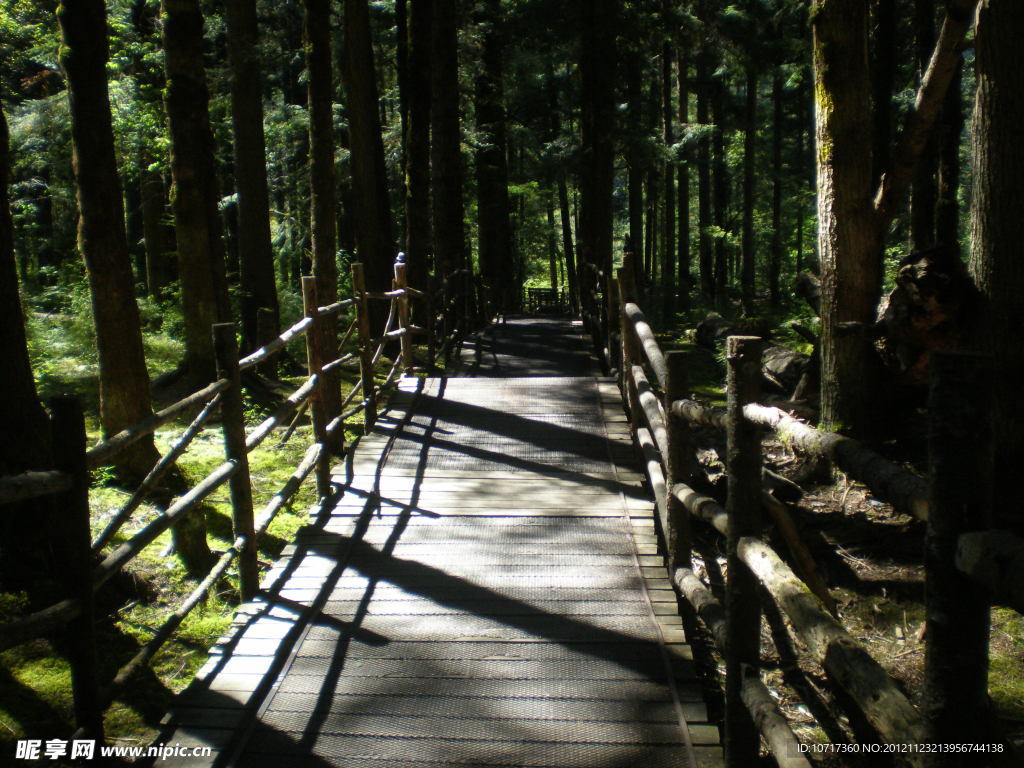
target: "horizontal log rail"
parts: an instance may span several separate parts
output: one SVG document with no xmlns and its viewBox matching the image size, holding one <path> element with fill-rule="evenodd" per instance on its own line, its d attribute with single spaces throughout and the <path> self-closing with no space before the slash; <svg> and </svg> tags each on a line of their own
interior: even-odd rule
<svg viewBox="0 0 1024 768">
<path fill-rule="evenodd" d="M 768 470 L 750 471 L 748 453 L 761 442 L 760 430 L 771 430 L 794 451 L 827 459 L 873 493 L 936 529 L 930 541 L 954 542 L 957 572 L 973 583 L 984 585 L 994 599 L 1019 611 L 1024 607 L 1024 540 L 987 530 L 952 533 L 957 527 L 946 521 L 954 508 L 961 510 L 974 478 L 936 482 L 935 459 L 926 479 L 894 463 L 852 438 L 818 429 L 777 408 L 756 402 L 760 360 L 744 351 L 733 358 L 733 341 L 737 350 L 756 349 L 758 340 L 730 339 L 730 384 L 730 409 L 711 408 L 685 397 L 685 352 L 663 353 L 637 301 L 629 254 L 618 274 L 615 313 L 607 325 L 620 328 L 619 382 L 635 442 L 650 483 L 675 590 L 691 604 L 726 660 L 726 765 L 730 768 L 749 765 L 763 737 L 779 765 L 810 765 L 758 674 L 761 599 L 773 601 L 788 617 L 793 631 L 885 744 L 981 741 L 969 726 L 948 725 L 915 708 L 884 669 L 842 628 L 835 603 L 791 519 L 789 507 L 769 492 L 773 485 Z M 689 520 L 700 520 L 728 539 L 730 559 L 723 603 L 695 573 L 690 562 Z M 701 425 L 727 432 L 728 446 L 722 456 L 729 470 L 729 503 L 725 505 L 695 489 L 705 480 L 693 452 L 690 430 Z M 937 664 L 926 649 L 926 685 L 954 702 L 949 690 L 986 690 L 984 678 L 966 687 L 972 673 L 961 674 Z M 762 538 L 760 517 L 762 509 L 784 539 L 802 575 L 798 576 Z M 955 567 L 949 545 L 934 543 L 925 561 L 928 572 Z M 941 402 L 929 405 L 933 424 L 948 419 L 952 407 Z M 985 457 L 985 448 L 950 443 L 950 462 L 965 451 Z M 963 363 L 936 354 L 939 378 Z M 946 628 L 930 626 L 925 642 L 935 650 Z M 922 754 L 896 754 L 899 765 L 923 765 Z M 961 384 L 946 391 L 978 392 L 978 386 Z M 949 428 L 962 437 L 971 428 Z M 979 469 L 978 480 L 985 484 L 987 475 Z M 955 423 L 976 424 L 966 416 Z M 742 480 L 733 472 L 743 466 Z M 943 611 L 953 610 L 946 599 Z M 950 486 L 964 486 L 963 494 Z"/>
<path fill-rule="evenodd" d="M 0 505 L 10 504 L 60 492 L 71 489 L 72 478 L 65 473 L 52 470 L 48 471 L 32 471 L 12 476 L 0 477 Z"/>
<path fill-rule="evenodd" d="M 825 432 L 803 422 L 778 408 L 756 404 L 749 404 L 744 407 L 744 417 L 754 424 L 772 429 L 786 445 L 803 454 L 830 459 L 839 468 L 866 485 L 878 497 L 922 520 L 928 517 L 927 481 L 881 456 L 854 439 L 832 432 Z M 679 400 L 671 404 L 671 411 L 694 424 L 725 430 L 727 423 L 725 409 L 711 408 L 691 400 Z"/>
<path fill-rule="evenodd" d="M 118 454 L 142 438 L 153 433 L 159 428 L 179 416 L 211 400 L 230 386 L 230 382 L 224 379 L 220 379 L 155 413 L 88 450 L 86 454 L 88 469 L 94 469 L 111 464 Z"/>
</svg>

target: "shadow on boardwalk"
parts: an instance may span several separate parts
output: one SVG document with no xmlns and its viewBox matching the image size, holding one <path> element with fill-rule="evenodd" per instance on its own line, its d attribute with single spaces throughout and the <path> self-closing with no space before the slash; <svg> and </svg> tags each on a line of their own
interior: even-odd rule
<svg viewBox="0 0 1024 768">
<path fill-rule="evenodd" d="M 717 732 L 707 719 L 672 595 L 656 546 L 650 504 L 641 490 L 613 385 L 590 376 L 575 378 L 408 379 L 391 412 L 338 471 L 339 497 L 321 509 L 268 577 L 258 599 L 244 608 L 237 625 L 169 716 L 166 741 L 214 746 L 214 759 L 174 758 L 160 764 L 179 765 L 398 766 L 682 766 L 715 763 Z"/>
</svg>

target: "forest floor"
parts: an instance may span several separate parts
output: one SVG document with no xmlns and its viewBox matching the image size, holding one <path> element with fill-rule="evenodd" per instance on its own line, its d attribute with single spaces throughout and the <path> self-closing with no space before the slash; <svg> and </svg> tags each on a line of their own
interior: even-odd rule
<svg viewBox="0 0 1024 768">
<path fill-rule="evenodd" d="M 777 439 L 767 437 L 762 445 L 767 466 L 801 486 L 803 496 L 787 507 L 835 602 L 840 621 L 896 681 L 916 706 L 922 705 L 924 654 L 924 524 L 874 497 L 866 487 L 840 473 L 833 475 L 799 456 Z M 822 667 L 792 637 L 780 612 L 771 610 L 762 622 L 763 679 L 802 743 L 876 741 L 868 726 L 843 715 L 843 693 L 829 681 Z M 1009 609 L 995 608 L 992 612 L 989 689 L 994 715 L 994 737 L 1011 745 L 1005 766 L 1024 764 L 1024 617 Z M 716 405 L 724 405 L 722 356 L 699 348 L 692 355 L 690 388 L 698 399 Z M 695 568 L 722 600 L 722 572 L 726 568 L 724 540 L 705 525 L 697 525 Z M 923 473 L 926 461 L 923 421 L 911 418 L 901 434 L 878 448 L 892 460 Z M 724 438 L 708 429 L 696 433 L 699 456 L 713 484 L 724 482 L 724 467 L 719 452 Z M 698 655 L 710 677 L 720 685 L 725 675 L 724 661 L 703 628 L 697 628 L 704 649 Z M 877 756 L 815 755 L 816 766 L 884 766 Z M 800 572 L 785 542 L 772 531 L 772 545 Z"/>
</svg>

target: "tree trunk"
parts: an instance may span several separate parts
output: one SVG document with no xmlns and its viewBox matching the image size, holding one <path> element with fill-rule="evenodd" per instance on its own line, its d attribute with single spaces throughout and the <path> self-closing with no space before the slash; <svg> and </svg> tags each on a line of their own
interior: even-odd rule
<svg viewBox="0 0 1024 768">
<path fill-rule="evenodd" d="M 873 156 L 872 177 L 874 187 L 878 184 L 889 162 L 893 129 L 892 105 L 896 65 L 896 38 L 897 28 L 895 0 L 873 0 L 873 16 L 871 87 L 873 115 Z"/>
<path fill-rule="evenodd" d="M 866 53 L 867 19 L 862 0 L 815 0 L 812 10 L 817 128 L 819 245 L 821 264 L 822 301 L 821 305 L 822 423 L 829 429 L 863 429 L 879 411 L 872 382 L 873 349 L 861 331 L 873 322 L 881 284 L 880 240 L 871 202 L 872 189 L 870 83 Z M 855 323 L 854 330 L 845 332 L 843 323 Z"/>
<path fill-rule="evenodd" d="M 272 250 L 263 119 L 262 82 L 256 0 L 226 0 L 227 37 L 231 76 L 232 123 L 234 141 L 234 173 L 237 191 L 238 239 L 241 285 L 242 352 L 248 352 L 271 340 L 259 337 L 257 322 L 258 310 L 264 308 L 272 311 L 274 336 L 279 331 L 279 310 L 274 273 L 274 256 Z"/>
<path fill-rule="evenodd" d="M 772 213 L 770 262 L 768 271 L 770 303 L 773 308 L 778 308 L 781 303 L 780 276 L 784 253 L 782 233 L 783 163 L 784 99 L 783 74 L 780 67 L 776 67 L 773 73 L 772 93 L 773 109 L 772 148 Z"/>
<path fill-rule="evenodd" d="M 410 285 L 424 290 L 431 270 L 430 167 L 431 71 L 431 56 L 430 52 L 432 28 L 433 0 L 412 0 L 408 85 L 409 89 L 406 134 L 406 241 Z"/>
<path fill-rule="evenodd" d="M 87 265 L 99 356 L 100 416 L 104 434 L 108 437 L 152 414 L 149 386 L 133 273 L 124 228 L 124 209 L 117 169 L 106 72 L 108 53 L 106 12 L 102 0 L 62 2 L 57 12 L 62 38 L 61 63 L 68 80 L 72 125 L 73 164 L 79 213 L 78 240 Z M 119 466 L 130 479 L 140 479 L 160 459 L 151 435 L 141 439 L 119 457 Z"/>
<path fill-rule="evenodd" d="M 935 244 L 936 211 L 937 195 L 936 178 L 938 160 L 936 136 L 933 132 L 914 169 L 911 190 L 909 251 L 916 252 L 929 248 Z M 914 0 L 915 51 L 918 80 L 922 80 L 929 64 L 935 42 L 935 0 Z"/>
<path fill-rule="evenodd" d="M 626 250 L 636 254 L 642 254 L 644 239 L 643 226 L 644 208 L 643 188 L 644 180 L 644 169 L 637 137 L 632 135 L 632 131 L 640 131 L 643 124 L 643 103 L 641 74 L 637 56 L 631 56 L 629 60 L 626 81 L 629 122 L 632 130 L 629 140 L 627 161 L 628 210 L 629 232 Z"/>
<path fill-rule="evenodd" d="M 52 469 L 49 421 L 37 395 L 27 348 L 14 247 L 14 234 L 8 194 L 11 168 L 7 122 L 0 108 L 0 347 L 5 357 L 5 372 L 0 378 L 0 434 L 18 438 L 0 440 L 0 475 L 18 474 L 30 470 Z M 0 578 L 5 586 L 28 584 L 40 573 L 48 550 L 46 539 L 50 532 L 46 497 L 5 508 L 0 518 Z"/>
<path fill-rule="evenodd" d="M 995 485 L 993 503 L 996 527 L 1005 527 L 1020 533 L 1024 530 L 1024 514 L 1020 512 L 1017 457 L 1024 453 L 1024 432 L 1019 409 L 1019 387 L 1024 378 L 1024 345 L 1020 344 L 1020 301 L 1024 291 L 1024 261 L 1020 257 L 1020 245 L 1024 240 L 1024 220 L 1016 203 L 1024 166 L 1024 144 L 1020 140 L 1020 126 L 1024 118 L 1024 93 L 1020 86 L 1020 74 L 1024 69 L 1024 5 L 1014 0 L 985 0 L 979 9 L 976 33 L 977 86 L 972 137 L 972 177 L 974 181 L 971 206 L 972 244 L 969 268 L 982 297 L 981 321 L 977 328 L 978 346 L 994 355 L 994 401 Z"/>
<path fill-rule="evenodd" d="M 664 165 L 664 206 L 662 268 L 661 282 L 663 294 L 662 310 L 666 327 L 671 327 L 674 319 L 677 269 L 676 264 L 676 244 L 675 240 L 676 228 L 676 181 L 674 164 L 670 161 Z M 667 40 L 662 48 L 662 100 L 663 136 L 666 147 L 670 147 L 674 144 L 673 67 L 675 57 L 672 45 Z M 662 0 L 662 18 L 667 30 L 671 26 L 671 0 Z"/>
<path fill-rule="evenodd" d="M 477 77 L 475 99 L 477 129 L 482 141 L 476 152 L 476 175 L 478 198 L 479 256 L 480 272 L 499 313 L 516 311 L 522 287 L 517 284 L 513 260 L 508 189 L 509 177 L 507 159 L 506 117 L 504 105 L 502 16 L 500 0 L 487 0 L 482 10 L 484 24 L 481 74 Z"/>
<path fill-rule="evenodd" d="M 338 293 L 336 254 L 337 245 L 333 113 L 333 83 L 330 32 L 330 0 L 305 0 L 304 31 L 306 54 L 309 125 L 310 198 L 312 251 L 312 274 L 316 278 L 317 300 L 320 306 L 335 301 Z M 325 386 L 319 391 L 325 416 L 328 421 L 340 414 L 340 379 L 336 371 L 326 375 Z M 320 343 L 322 362 L 329 362 L 337 357 L 337 314 L 322 319 L 323 334 Z"/>
<path fill-rule="evenodd" d="M 184 369 L 189 382 L 198 386 L 213 380 L 216 370 L 212 333 L 213 323 L 229 321 L 230 315 L 225 269 L 225 254 L 218 206 L 213 137 L 210 127 L 208 106 L 209 98 L 203 64 L 203 19 L 198 0 L 162 0 L 164 57 L 167 81 L 165 98 L 171 137 L 171 163 L 174 180 L 173 202 L 185 337 Z"/>
<path fill-rule="evenodd" d="M 150 295 L 158 300 L 166 298 L 167 289 L 175 279 L 173 259 L 168 250 L 168 239 L 164 222 L 166 199 L 162 174 L 158 171 L 150 168 L 151 161 L 149 154 L 144 152 L 140 155 L 141 199 L 142 224 L 145 253 L 147 280 Z"/>
<path fill-rule="evenodd" d="M 749 315 L 754 314 L 755 274 L 755 253 L 754 216 L 756 185 L 755 173 L 756 167 L 757 99 L 758 78 L 756 62 L 749 62 L 746 71 L 744 145 L 743 214 L 742 230 L 741 295 L 744 312 Z"/>
<path fill-rule="evenodd" d="M 730 183 L 725 152 L 725 129 L 726 125 L 725 106 L 725 83 L 719 78 L 712 81 L 712 108 L 715 123 L 712 142 L 713 186 L 714 208 L 714 225 L 719 230 L 714 245 L 714 296 L 716 307 L 724 308 L 727 302 L 727 288 L 729 276 L 728 261 L 728 246 L 726 238 Z"/>
<path fill-rule="evenodd" d="M 404 181 L 407 177 L 408 147 L 407 143 L 408 133 L 408 119 L 410 94 L 409 90 L 410 70 L 410 41 L 408 0 L 395 0 L 396 46 L 396 63 L 400 121 L 402 144 L 400 169 L 400 178 Z M 408 246 L 403 241 L 407 228 L 403 222 L 399 229 L 399 250 L 406 251 Z"/>
<path fill-rule="evenodd" d="M 581 117 L 581 159 L 580 184 L 582 195 L 581 231 L 579 236 L 581 264 L 590 263 L 609 274 L 611 269 L 613 216 L 612 199 L 614 172 L 614 131 L 616 42 L 615 37 L 618 0 L 585 0 L 582 4 L 582 41 L 580 65 L 582 106 Z M 584 298 L 594 287 L 592 272 L 580 286 Z M 595 314 L 600 308 L 594 307 Z"/>
<path fill-rule="evenodd" d="M 962 102 L 962 63 L 958 63 L 953 80 L 950 84 L 942 110 L 936 141 L 939 147 L 939 156 L 936 213 L 936 244 L 959 254 L 960 223 L 959 188 L 961 140 L 964 120 Z"/>
<path fill-rule="evenodd" d="M 433 213 L 435 255 L 441 276 L 447 276 L 451 271 L 468 266 L 463 219 L 463 180 L 459 102 L 457 12 L 456 3 L 442 2 L 434 7 L 431 72 L 432 104 L 431 120 L 432 134 L 431 152 Z"/>
<path fill-rule="evenodd" d="M 698 203 L 698 255 L 701 293 L 705 299 L 711 299 L 714 294 L 714 276 L 712 258 L 712 245 L 709 232 L 712 225 L 711 168 L 711 141 L 709 136 L 705 136 L 700 140 L 697 149 Z M 709 110 L 710 96 L 711 55 L 706 40 L 702 45 L 696 60 L 696 122 L 702 126 L 708 126 L 710 121 Z"/>
<path fill-rule="evenodd" d="M 678 171 L 678 233 L 677 285 L 679 293 L 681 310 L 689 307 L 690 271 L 690 195 L 689 162 L 685 157 L 681 162 Z M 685 51 L 680 51 L 678 57 L 679 120 L 681 127 L 689 124 L 689 58 Z"/>
<path fill-rule="evenodd" d="M 347 99 L 347 112 L 350 126 L 351 154 L 355 208 L 356 241 L 360 259 L 365 265 L 368 290 L 385 291 L 391 288 L 395 255 L 380 117 L 378 110 L 379 102 L 367 0 L 345 0 L 344 65 L 342 71 Z M 376 324 L 381 326 L 373 331 L 383 330 L 384 317 L 375 314 Z"/>
<path fill-rule="evenodd" d="M 566 267 L 566 275 L 568 284 L 570 304 L 574 313 L 579 313 L 579 301 L 578 276 L 573 237 L 572 224 L 567 182 L 566 182 L 564 171 L 559 174 L 558 185 L 559 203 L 563 245 Z"/>
</svg>

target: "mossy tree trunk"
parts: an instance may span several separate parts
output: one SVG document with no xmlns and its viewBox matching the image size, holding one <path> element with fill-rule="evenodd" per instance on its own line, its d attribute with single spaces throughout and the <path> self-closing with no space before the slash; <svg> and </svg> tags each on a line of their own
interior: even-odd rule
<svg viewBox="0 0 1024 768">
<path fill-rule="evenodd" d="M 135 284 L 125 231 L 125 213 L 117 167 L 106 72 L 108 57 L 107 22 L 103 0 L 62 1 L 57 13 L 62 38 L 61 63 L 68 81 L 72 128 L 72 157 L 79 214 L 78 243 L 87 265 L 99 359 L 100 418 L 105 436 L 110 436 L 151 415 L 150 384 L 142 342 L 140 318 L 135 296 Z M 144 437 L 119 456 L 119 465 L 129 481 L 143 478 L 159 458 L 152 436 Z"/>
<path fill-rule="evenodd" d="M 977 87 L 972 134 L 972 174 L 974 181 L 971 208 L 972 245 L 969 268 L 982 297 L 982 315 L 978 330 L 978 345 L 995 355 L 994 387 L 995 489 L 993 508 L 997 514 L 996 526 L 1024 531 L 1024 519 L 1019 500 L 1018 461 L 1024 450 L 1024 432 L 1019 405 L 1020 384 L 1024 379 L 1024 345 L 1020 344 L 1020 304 L 1024 291 L 1024 261 L 1019 250 L 1024 239 L 1024 221 L 1017 203 L 1021 179 L 1024 175 L 1024 146 L 1019 137 L 1024 116 L 1024 92 L 1020 84 L 1020 74 L 1024 69 L 1024 5 L 1017 0 L 983 0 L 977 16 L 976 47 Z"/>
<path fill-rule="evenodd" d="M 174 183 L 173 206 L 184 325 L 185 357 L 184 365 L 187 381 L 198 386 L 214 380 L 216 368 L 212 337 L 212 324 L 231 320 L 225 269 L 225 254 L 219 213 L 213 137 L 209 117 L 209 95 L 203 63 L 203 19 L 198 0 L 162 0 L 164 57 L 167 80 L 165 100 L 171 138 L 171 164 Z"/>
<path fill-rule="evenodd" d="M 231 76 L 232 125 L 234 141 L 234 172 L 238 201 L 238 245 L 241 285 L 242 352 L 252 351 L 270 339 L 258 337 L 258 311 L 262 308 L 271 310 L 273 326 L 263 329 L 268 333 L 279 328 L 279 308 L 274 275 L 274 257 L 272 249 L 263 118 L 262 87 L 263 80 L 259 44 L 259 33 L 255 0 L 228 0 L 225 4 L 229 61 Z"/>
</svg>

